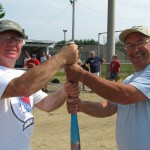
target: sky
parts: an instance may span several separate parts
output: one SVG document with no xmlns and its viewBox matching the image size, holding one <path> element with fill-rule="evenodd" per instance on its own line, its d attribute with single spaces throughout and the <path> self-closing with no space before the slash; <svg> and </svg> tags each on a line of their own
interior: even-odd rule
<svg viewBox="0 0 150 150">
<path fill-rule="evenodd" d="M 66 40 L 70 40 L 72 37 L 72 6 L 69 0 L 40 0 L 42 1 L 36 0 L 2 0 L 0 2 L 3 6 L 6 13 L 5 17 L 2 19 L 7 19 L 15 21 L 19 23 L 25 30 L 25 32 L 29 39 L 42 40 L 51 40 L 55 42 L 64 40 L 64 34 L 63 30 L 67 30 L 66 35 Z M 91 39 L 98 40 L 98 33 L 107 32 L 107 23 L 108 1 L 106 0 L 75 0 L 75 32 L 74 37 L 78 40 Z M 150 0 L 115 0 L 115 31 L 118 31 L 138 25 L 150 26 Z M 102 35 L 102 42 L 105 41 L 107 35 Z M 118 32 L 116 36 L 118 36 Z"/>
</svg>

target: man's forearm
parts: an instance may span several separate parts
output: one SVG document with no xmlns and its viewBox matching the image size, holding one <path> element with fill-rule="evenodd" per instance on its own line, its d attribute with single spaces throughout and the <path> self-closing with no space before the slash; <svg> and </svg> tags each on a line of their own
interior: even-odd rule
<svg viewBox="0 0 150 150">
<path fill-rule="evenodd" d="M 130 98 L 132 92 L 130 92 L 129 88 L 125 85 L 121 83 L 118 82 L 118 83 L 101 78 L 94 75 L 89 72 L 83 70 L 81 73 L 79 80 L 81 82 L 86 85 L 90 88 L 96 93 L 100 96 L 110 101 L 116 102 L 119 103 L 126 103 L 126 101 L 122 101 L 122 99 L 126 99 L 125 100 Z"/>
<path fill-rule="evenodd" d="M 36 66 L 25 73 L 21 76 L 12 80 L 9 84 L 6 91 L 4 92 L 3 97 L 7 97 L 20 96 L 24 95 L 25 96 L 29 96 L 33 94 L 35 92 L 43 88 L 52 78 L 56 73 L 57 72 L 62 68 L 65 62 L 63 62 L 63 60 L 60 55 L 55 55 L 55 56 L 48 60 L 44 63 L 40 64 L 41 65 Z"/>
<path fill-rule="evenodd" d="M 32 69 L 26 72 L 26 74 L 25 74 L 21 77 L 19 78 L 22 78 L 24 81 L 25 79 L 30 82 L 25 83 L 26 85 L 27 83 L 26 87 L 28 87 L 29 86 L 32 93 L 40 89 L 46 85 L 59 70 L 64 66 L 63 61 L 60 60 L 60 56 L 59 58 L 57 54 L 56 56 L 53 57 L 40 65 L 39 65 Z M 31 81 L 33 82 L 31 84 L 30 80 Z M 23 80 L 23 84 L 24 82 Z"/>
<path fill-rule="evenodd" d="M 50 94 L 46 97 L 40 102 L 37 104 L 36 103 L 36 107 L 40 109 L 41 110 L 49 112 L 53 111 L 60 107 L 60 106 L 64 104 L 64 103 L 68 97 L 64 89 L 64 87 L 61 88 L 61 89 L 55 92 Z"/>
<path fill-rule="evenodd" d="M 80 111 L 94 117 L 98 117 L 102 118 L 104 117 L 108 117 L 116 113 L 117 109 L 117 107 L 112 105 L 111 103 L 107 101 L 101 102 L 95 102 L 85 101 L 81 101 L 80 107 Z"/>
</svg>

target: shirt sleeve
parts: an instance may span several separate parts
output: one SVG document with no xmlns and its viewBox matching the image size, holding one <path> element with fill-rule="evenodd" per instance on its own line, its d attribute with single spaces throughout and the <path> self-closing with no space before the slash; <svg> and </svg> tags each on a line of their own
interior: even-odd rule
<svg viewBox="0 0 150 150">
<path fill-rule="evenodd" d="M 39 91 L 33 94 L 33 105 L 34 105 L 38 103 L 44 98 L 48 95 L 47 94 L 41 90 L 39 90 Z"/>
<path fill-rule="evenodd" d="M 10 81 L 10 79 L 8 75 L 3 75 L 5 76 L 1 76 L 0 79 L 0 99 L 2 95 L 3 94 L 7 86 Z"/>
<path fill-rule="evenodd" d="M 135 87 L 140 91 L 146 96 L 147 96 L 149 100 L 150 98 L 150 79 L 148 78 L 140 77 L 138 77 L 134 79 L 130 84 L 134 86 Z"/>
<path fill-rule="evenodd" d="M 118 60 L 118 68 L 120 68 L 120 62 Z"/>
<path fill-rule="evenodd" d="M 25 66 L 29 66 L 29 61 L 31 60 L 28 60 L 25 65 Z"/>
<path fill-rule="evenodd" d="M 15 78 L 18 77 L 24 73 L 24 71 L 20 71 L 22 70 L 18 71 L 20 70 L 16 71 L 9 71 L 11 72 L 7 71 L 0 75 L 0 99 L 5 90 L 10 81 Z"/>
<path fill-rule="evenodd" d="M 37 58 L 36 63 L 37 66 L 38 64 L 39 66 L 40 62 Z"/>
</svg>

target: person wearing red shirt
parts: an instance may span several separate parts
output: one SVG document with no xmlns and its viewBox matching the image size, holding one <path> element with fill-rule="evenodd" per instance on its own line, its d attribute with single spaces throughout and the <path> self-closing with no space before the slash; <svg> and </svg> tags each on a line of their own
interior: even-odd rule
<svg viewBox="0 0 150 150">
<path fill-rule="evenodd" d="M 37 55 L 33 54 L 31 55 L 31 59 L 26 62 L 26 66 L 29 68 L 31 68 L 35 66 L 35 65 L 39 65 L 40 63 L 40 62 L 37 58 L 36 60 L 36 56 Z"/>
<path fill-rule="evenodd" d="M 115 80 L 117 83 L 118 78 L 119 80 L 120 67 L 120 63 L 117 59 L 117 55 L 113 55 L 112 58 L 112 60 L 109 67 L 110 67 L 109 70 L 107 77 L 108 77 L 108 80 Z"/>
</svg>

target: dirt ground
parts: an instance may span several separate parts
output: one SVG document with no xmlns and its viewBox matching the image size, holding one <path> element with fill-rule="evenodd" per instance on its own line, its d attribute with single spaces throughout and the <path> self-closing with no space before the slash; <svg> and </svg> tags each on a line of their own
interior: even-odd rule
<svg viewBox="0 0 150 150">
<path fill-rule="evenodd" d="M 37 109 L 34 109 L 35 122 L 35 126 L 32 140 L 31 149 L 32 150 L 70 150 L 70 116 L 67 112 L 65 103 L 62 107 L 50 113 L 43 112 Z M 106 118 L 94 118 L 82 113 L 78 113 L 78 120 L 80 133 L 80 137 L 81 149 L 84 150 L 117 150 L 115 139 L 115 131 L 116 119 L 116 115 Z M 85 100 L 96 101 L 101 101 L 105 99 L 103 99 L 95 94 L 96 93 L 90 93 L 88 88 L 86 86 L 84 90 L 83 89 L 81 84 L 81 93 L 80 98 Z M 56 91 L 52 88 L 51 87 L 55 87 L 51 85 L 50 84 L 50 92 Z M 56 89 L 62 85 L 58 84 L 56 88 Z"/>
</svg>

